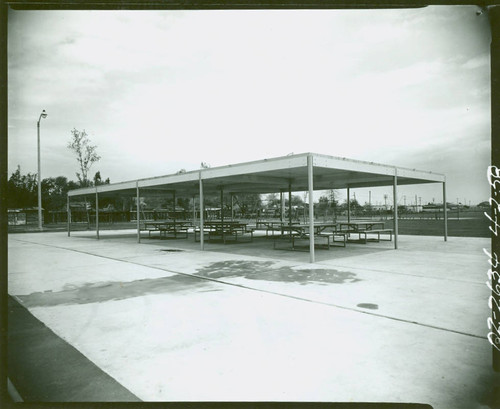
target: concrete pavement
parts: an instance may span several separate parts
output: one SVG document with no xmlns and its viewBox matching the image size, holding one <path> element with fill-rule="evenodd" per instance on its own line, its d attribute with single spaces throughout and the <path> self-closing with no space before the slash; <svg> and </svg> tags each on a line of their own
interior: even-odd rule
<svg viewBox="0 0 500 409">
<path fill-rule="evenodd" d="M 489 291 L 486 285 L 488 261 L 481 249 L 489 244 L 487 239 L 453 237 L 446 243 L 437 237 L 400 236 L 400 250 L 392 250 L 392 243 L 377 243 L 317 251 L 317 264 L 307 264 L 307 253 L 272 251 L 272 241 L 257 239 L 252 243 L 225 245 L 207 244 L 207 251 L 201 252 L 191 240 L 146 240 L 137 245 L 133 235 L 101 231 L 102 240 L 97 241 L 86 231 L 69 238 L 63 233 L 9 235 L 9 293 L 50 329 L 137 397 L 147 401 L 207 400 L 226 401 L 357 401 L 429 403 L 435 408 L 494 408 L 496 376 L 491 369 L 491 347 L 486 339 Z"/>
<path fill-rule="evenodd" d="M 13 298 L 9 297 L 8 303 L 9 319 L 8 341 L 9 349 L 9 360 L 8 364 L 9 378 L 16 386 L 17 399 L 27 402 L 53 401 L 66 402 L 106 401 L 123 402 L 136 402 L 140 400 L 85 357 L 73 347 L 56 335 L 42 323 L 35 318 Z"/>
</svg>

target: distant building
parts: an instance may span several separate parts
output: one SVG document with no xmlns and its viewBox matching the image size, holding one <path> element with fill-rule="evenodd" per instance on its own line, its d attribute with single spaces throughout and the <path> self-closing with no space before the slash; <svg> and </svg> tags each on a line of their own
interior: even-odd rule
<svg viewBox="0 0 500 409">
<path fill-rule="evenodd" d="M 38 224 L 38 207 L 29 207 L 31 208 L 12 209 L 8 209 L 8 225 L 17 225 Z M 42 207 L 42 224 L 44 219 L 44 210 Z"/>
<path fill-rule="evenodd" d="M 437 204 L 431 204 L 423 205 L 422 207 L 422 211 L 425 212 L 436 212 L 443 211 L 443 204 L 439 203 Z M 454 204 L 449 203 L 448 202 L 446 206 L 448 210 L 456 209 L 456 204 L 454 208 L 453 205 Z"/>
</svg>

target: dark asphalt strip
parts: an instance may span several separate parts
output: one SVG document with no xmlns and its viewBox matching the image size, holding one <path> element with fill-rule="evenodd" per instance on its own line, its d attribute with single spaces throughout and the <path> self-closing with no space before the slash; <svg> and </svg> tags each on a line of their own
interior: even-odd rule
<svg viewBox="0 0 500 409">
<path fill-rule="evenodd" d="M 8 301 L 8 377 L 25 402 L 136 402 L 140 400 L 133 394 L 89 360 L 82 354 L 54 333 L 16 301 L 13 297 L 9 296 Z"/>
</svg>

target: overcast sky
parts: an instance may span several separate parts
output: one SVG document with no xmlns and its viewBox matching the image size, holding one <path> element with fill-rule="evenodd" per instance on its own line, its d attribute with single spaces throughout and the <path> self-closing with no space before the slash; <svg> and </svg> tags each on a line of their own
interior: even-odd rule
<svg viewBox="0 0 500 409">
<path fill-rule="evenodd" d="M 37 173 L 36 123 L 43 108 L 49 116 L 41 122 L 42 178 L 63 175 L 76 181 L 77 161 L 67 147 L 73 129 L 86 130 L 102 158 L 90 171 L 116 182 L 198 169 L 202 161 L 214 166 L 305 152 L 311 152 L 433 171 L 446 174 L 448 200 L 476 203 L 490 198 L 486 172 L 490 159 L 490 33 L 486 14 L 476 16 L 477 7 L 433 6 L 428 8 L 400 10 L 122 11 L 8 11 L 9 176 L 20 164 L 22 173 Z M 412 202 L 417 194 L 424 203 L 441 200 L 441 186 L 435 184 L 429 188 L 407 187 L 400 189 L 399 203 Z M 383 190 L 372 188 L 372 203 L 383 202 Z M 368 201 L 368 190 L 358 190 L 357 200 Z"/>
</svg>

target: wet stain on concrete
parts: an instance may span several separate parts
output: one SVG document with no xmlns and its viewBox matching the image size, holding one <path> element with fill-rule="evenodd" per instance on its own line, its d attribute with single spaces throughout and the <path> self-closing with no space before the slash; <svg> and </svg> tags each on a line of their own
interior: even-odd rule
<svg viewBox="0 0 500 409">
<path fill-rule="evenodd" d="M 223 288 L 214 288 L 214 284 L 207 280 L 200 279 L 200 277 L 215 279 L 241 277 L 252 280 L 259 280 L 296 283 L 303 285 L 314 283 L 325 285 L 329 283 L 340 284 L 360 281 L 354 273 L 338 271 L 334 269 L 293 269 L 288 266 L 273 268 L 274 261 L 255 261 L 232 260 L 228 261 L 215 262 L 197 270 L 198 277 L 180 274 L 167 277 L 137 280 L 129 282 L 120 282 L 114 281 L 91 283 L 87 283 L 80 285 L 69 284 L 64 286 L 61 291 L 47 291 L 18 296 L 25 307 L 50 306 L 97 303 L 102 302 L 120 300 L 151 294 L 164 294 L 182 291 L 191 292 L 204 292 L 223 291 Z"/>
<path fill-rule="evenodd" d="M 361 304 L 357 304 L 357 307 L 369 309 L 376 310 L 378 309 L 378 305 L 377 304 L 369 303 L 359 303 Z"/>
<path fill-rule="evenodd" d="M 25 307 L 48 306 L 95 303 L 116 300 L 121 300 L 151 294 L 171 293 L 186 290 L 198 290 L 211 285 L 211 283 L 197 278 L 184 275 L 174 275 L 174 276 L 149 279 L 136 280 L 131 282 L 109 282 L 87 283 L 80 286 L 70 285 L 64 286 L 62 291 L 54 291 L 37 292 L 27 295 L 21 295 L 17 296 L 22 302 Z"/>
<path fill-rule="evenodd" d="M 326 284 L 327 283 L 342 284 L 348 282 L 353 283 L 361 280 L 353 273 L 340 271 L 333 269 L 293 269 L 288 266 L 284 266 L 276 268 L 271 268 L 275 261 L 256 261 L 234 260 L 215 262 L 208 265 L 197 270 L 197 275 L 214 279 L 225 278 L 232 278 L 241 277 L 252 280 L 259 280 L 296 283 L 303 285 L 314 283 Z"/>
</svg>

